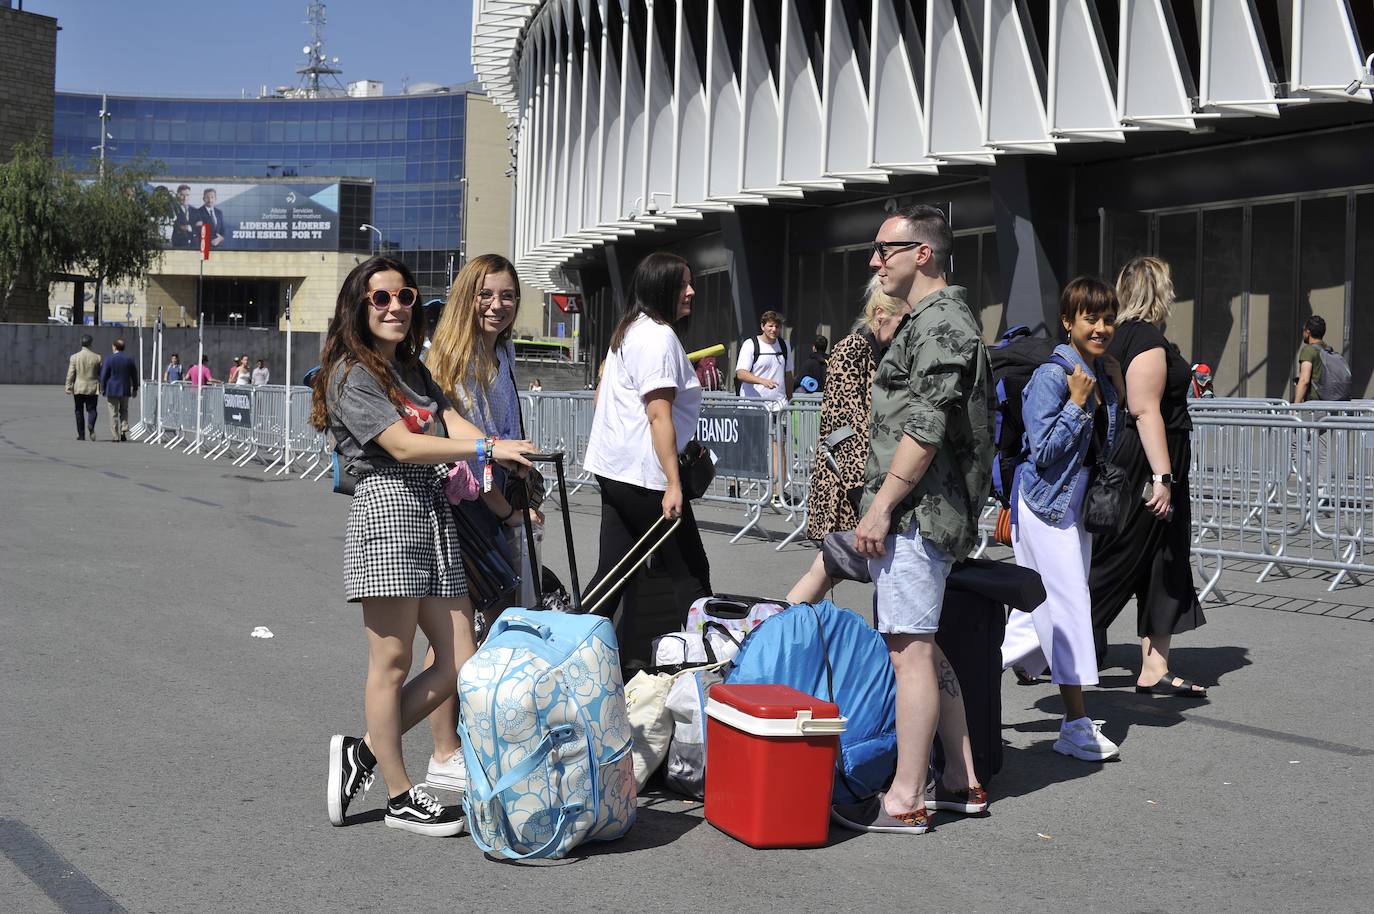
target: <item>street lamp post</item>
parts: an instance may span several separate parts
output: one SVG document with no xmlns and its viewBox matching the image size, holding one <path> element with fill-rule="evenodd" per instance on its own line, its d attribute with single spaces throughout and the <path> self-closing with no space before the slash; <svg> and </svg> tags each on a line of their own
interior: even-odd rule
<svg viewBox="0 0 1374 914">
<path fill-rule="evenodd" d="M 380 248 L 382 243 L 382 233 L 378 228 L 370 224 L 362 224 L 359 231 L 370 231 L 375 233 L 375 246 L 371 249 L 374 256 Z"/>
</svg>

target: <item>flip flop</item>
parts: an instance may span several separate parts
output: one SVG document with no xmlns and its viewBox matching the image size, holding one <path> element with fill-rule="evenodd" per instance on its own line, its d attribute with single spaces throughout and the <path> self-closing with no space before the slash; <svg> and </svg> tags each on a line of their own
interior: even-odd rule
<svg viewBox="0 0 1374 914">
<path fill-rule="evenodd" d="M 1037 685 L 1045 681 L 1042 677 L 1030 675 L 1025 669 L 1019 666 L 1011 667 L 1018 684 L 1025 686 Z"/>
<path fill-rule="evenodd" d="M 1208 690 L 1197 685 L 1190 680 L 1166 671 L 1157 682 L 1150 686 L 1135 685 L 1136 693 L 1175 697 L 1205 698 Z M 1176 685 L 1172 682 L 1176 677 L 1181 682 Z"/>
</svg>

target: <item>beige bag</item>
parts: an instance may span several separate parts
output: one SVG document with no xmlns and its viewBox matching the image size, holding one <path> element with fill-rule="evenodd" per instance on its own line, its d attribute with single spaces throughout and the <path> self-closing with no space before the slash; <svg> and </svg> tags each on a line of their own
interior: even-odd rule
<svg viewBox="0 0 1374 914">
<path fill-rule="evenodd" d="M 648 779 L 665 760 L 673 732 L 673 719 L 666 706 L 666 699 L 674 677 L 664 673 L 652 674 L 640 670 L 624 687 L 628 716 L 632 731 L 632 752 L 636 785 L 642 791 Z"/>
</svg>

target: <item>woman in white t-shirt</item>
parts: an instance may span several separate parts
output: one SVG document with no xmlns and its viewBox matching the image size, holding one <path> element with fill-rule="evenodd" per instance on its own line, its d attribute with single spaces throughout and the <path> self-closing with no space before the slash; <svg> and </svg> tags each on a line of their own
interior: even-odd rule
<svg viewBox="0 0 1374 914">
<path fill-rule="evenodd" d="M 600 581 L 660 517 L 683 519 L 676 533 L 657 551 L 658 560 L 672 578 L 675 597 L 671 613 L 659 616 L 657 622 L 631 619 L 632 612 L 617 615 L 622 663 L 647 660 L 647 646 L 654 636 L 680 629 L 692 601 L 711 594 L 709 564 L 689 501 L 684 498 L 679 478 L 678 455 L 694 435 L 701 403 L 701 387 L 673 324 L 690 314 L 694 295 L 688 263 L 676 255 L 657 251 L 639 263 L 631 282 L 626 310 L 612 336 L 597 395 L 597 404 L 583 466 L 598 477 L 602 501 L 599 564 L 593 583 Z M 613 615 L 614 601 L 602 613 Z M 674 626 L 666 616 L 679 616 Z"/>
</svg>

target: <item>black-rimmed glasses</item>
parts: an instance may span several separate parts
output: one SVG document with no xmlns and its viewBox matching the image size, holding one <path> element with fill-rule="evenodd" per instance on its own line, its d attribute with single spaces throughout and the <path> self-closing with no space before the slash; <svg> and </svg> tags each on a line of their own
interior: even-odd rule
<svg viewBox="0 0 1374 914">
<path fill-rule="evenodd" d="M 921 241 L 875 241 L 872 246 L 872 250 L 882 264 L 886 264 L 892 253 L 920 246 L 928 243 Z"/>
</svg>

